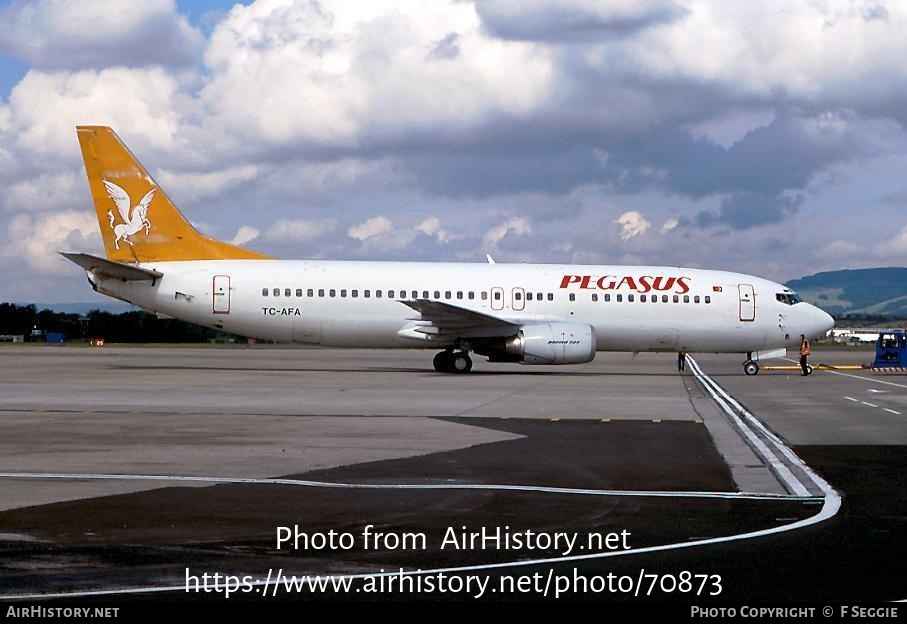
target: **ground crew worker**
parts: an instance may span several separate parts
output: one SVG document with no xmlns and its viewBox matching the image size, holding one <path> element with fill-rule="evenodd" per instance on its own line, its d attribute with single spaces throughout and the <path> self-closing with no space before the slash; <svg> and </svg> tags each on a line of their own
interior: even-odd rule
<svg viewBox="0 0 907 624">
<path fill-rule="evenodd" d="M 807 362 L 808 357 L 811 353 L 810 344 L 805 335 L 801 334 L 800 339 L 801 339 L 800 350 L 800 366 L 802 370 L 802 375 L 806 376 L 810 374 L 811 370 Z"/>
<path fill-rule="evenodd" d="M 685 369 L 686 354 L 683 350 L 678 353 L 678 358 L 677 363 L 678 371 L 683 372 Z"/>
</svg>

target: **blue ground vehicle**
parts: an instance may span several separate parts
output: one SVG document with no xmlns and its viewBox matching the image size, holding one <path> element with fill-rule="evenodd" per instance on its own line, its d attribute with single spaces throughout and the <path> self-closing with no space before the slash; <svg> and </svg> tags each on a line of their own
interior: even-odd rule
<svg viewBox="0 0 907 624">
<path fill-rule="evenodd" d="M 885 330 L 880 332 L 877 343 L 875 360 L 872 365 L 872 370 L 907 372 L 907 330 L 898 329 L 896 330 Z"/>
</svg>

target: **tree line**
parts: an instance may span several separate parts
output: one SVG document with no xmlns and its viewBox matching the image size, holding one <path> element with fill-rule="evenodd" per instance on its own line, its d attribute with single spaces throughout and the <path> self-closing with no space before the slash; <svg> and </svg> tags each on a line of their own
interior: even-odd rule
<svg viewBox="0 0 907 624">
<path fill-rule="evenodd" d="M 101 339 L 110 342 L 148 343 L 152 342 L 175 343 L 200 343 L 232 338 L 234 335 L 173 319 L 162 319 L 143 311 L 132 311 L 115 314 L 98 310 L 91 311 L 86 314 L 61 313 L 48 309 L 38 310 L 35 304 L 21 305 L 10 303 L 0 303 L 0 335 L 24 335 L 26 340 L 44 341 L 44 334 L 51 332 L 64 333 L 67 341 Z M 33 330 L 38 330 L 38 334 L 33 337 Z"/>
</svg>

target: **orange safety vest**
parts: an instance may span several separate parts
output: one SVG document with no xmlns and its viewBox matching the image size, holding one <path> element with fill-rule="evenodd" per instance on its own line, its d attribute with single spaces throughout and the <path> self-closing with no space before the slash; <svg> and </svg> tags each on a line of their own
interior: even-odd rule
<svg viewBox="0 0 907 624">
<path fill-rule="evenodd" d="M 811 351 L 808 339 L 801 342 L 800 353 L 801 356 L 810 355 Z"/>
</svg>

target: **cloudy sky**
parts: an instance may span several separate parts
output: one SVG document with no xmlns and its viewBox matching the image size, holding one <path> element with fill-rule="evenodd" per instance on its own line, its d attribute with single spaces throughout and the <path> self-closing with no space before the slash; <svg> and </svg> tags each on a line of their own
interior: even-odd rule
<svg viewBox="0 0 907 624">
<path fill-rule="evenodd" d="M 224 0 L 11 0 L 0 7 L 0 301 L 97 301 L 78 269 L 55 254 L 58 250 L 102 251 L 75 135 L 75 124 L 112 125 L 199 230 L 283 258 L 452 260 L 482 262 L 487 252 L 502 262 L 664 264 L 737 270 L 780 280 L 836 269 L 907 264 L 907 2 L 880 0 L 450 0 L 261 0 L 239 4 Z"/>
</svg>

